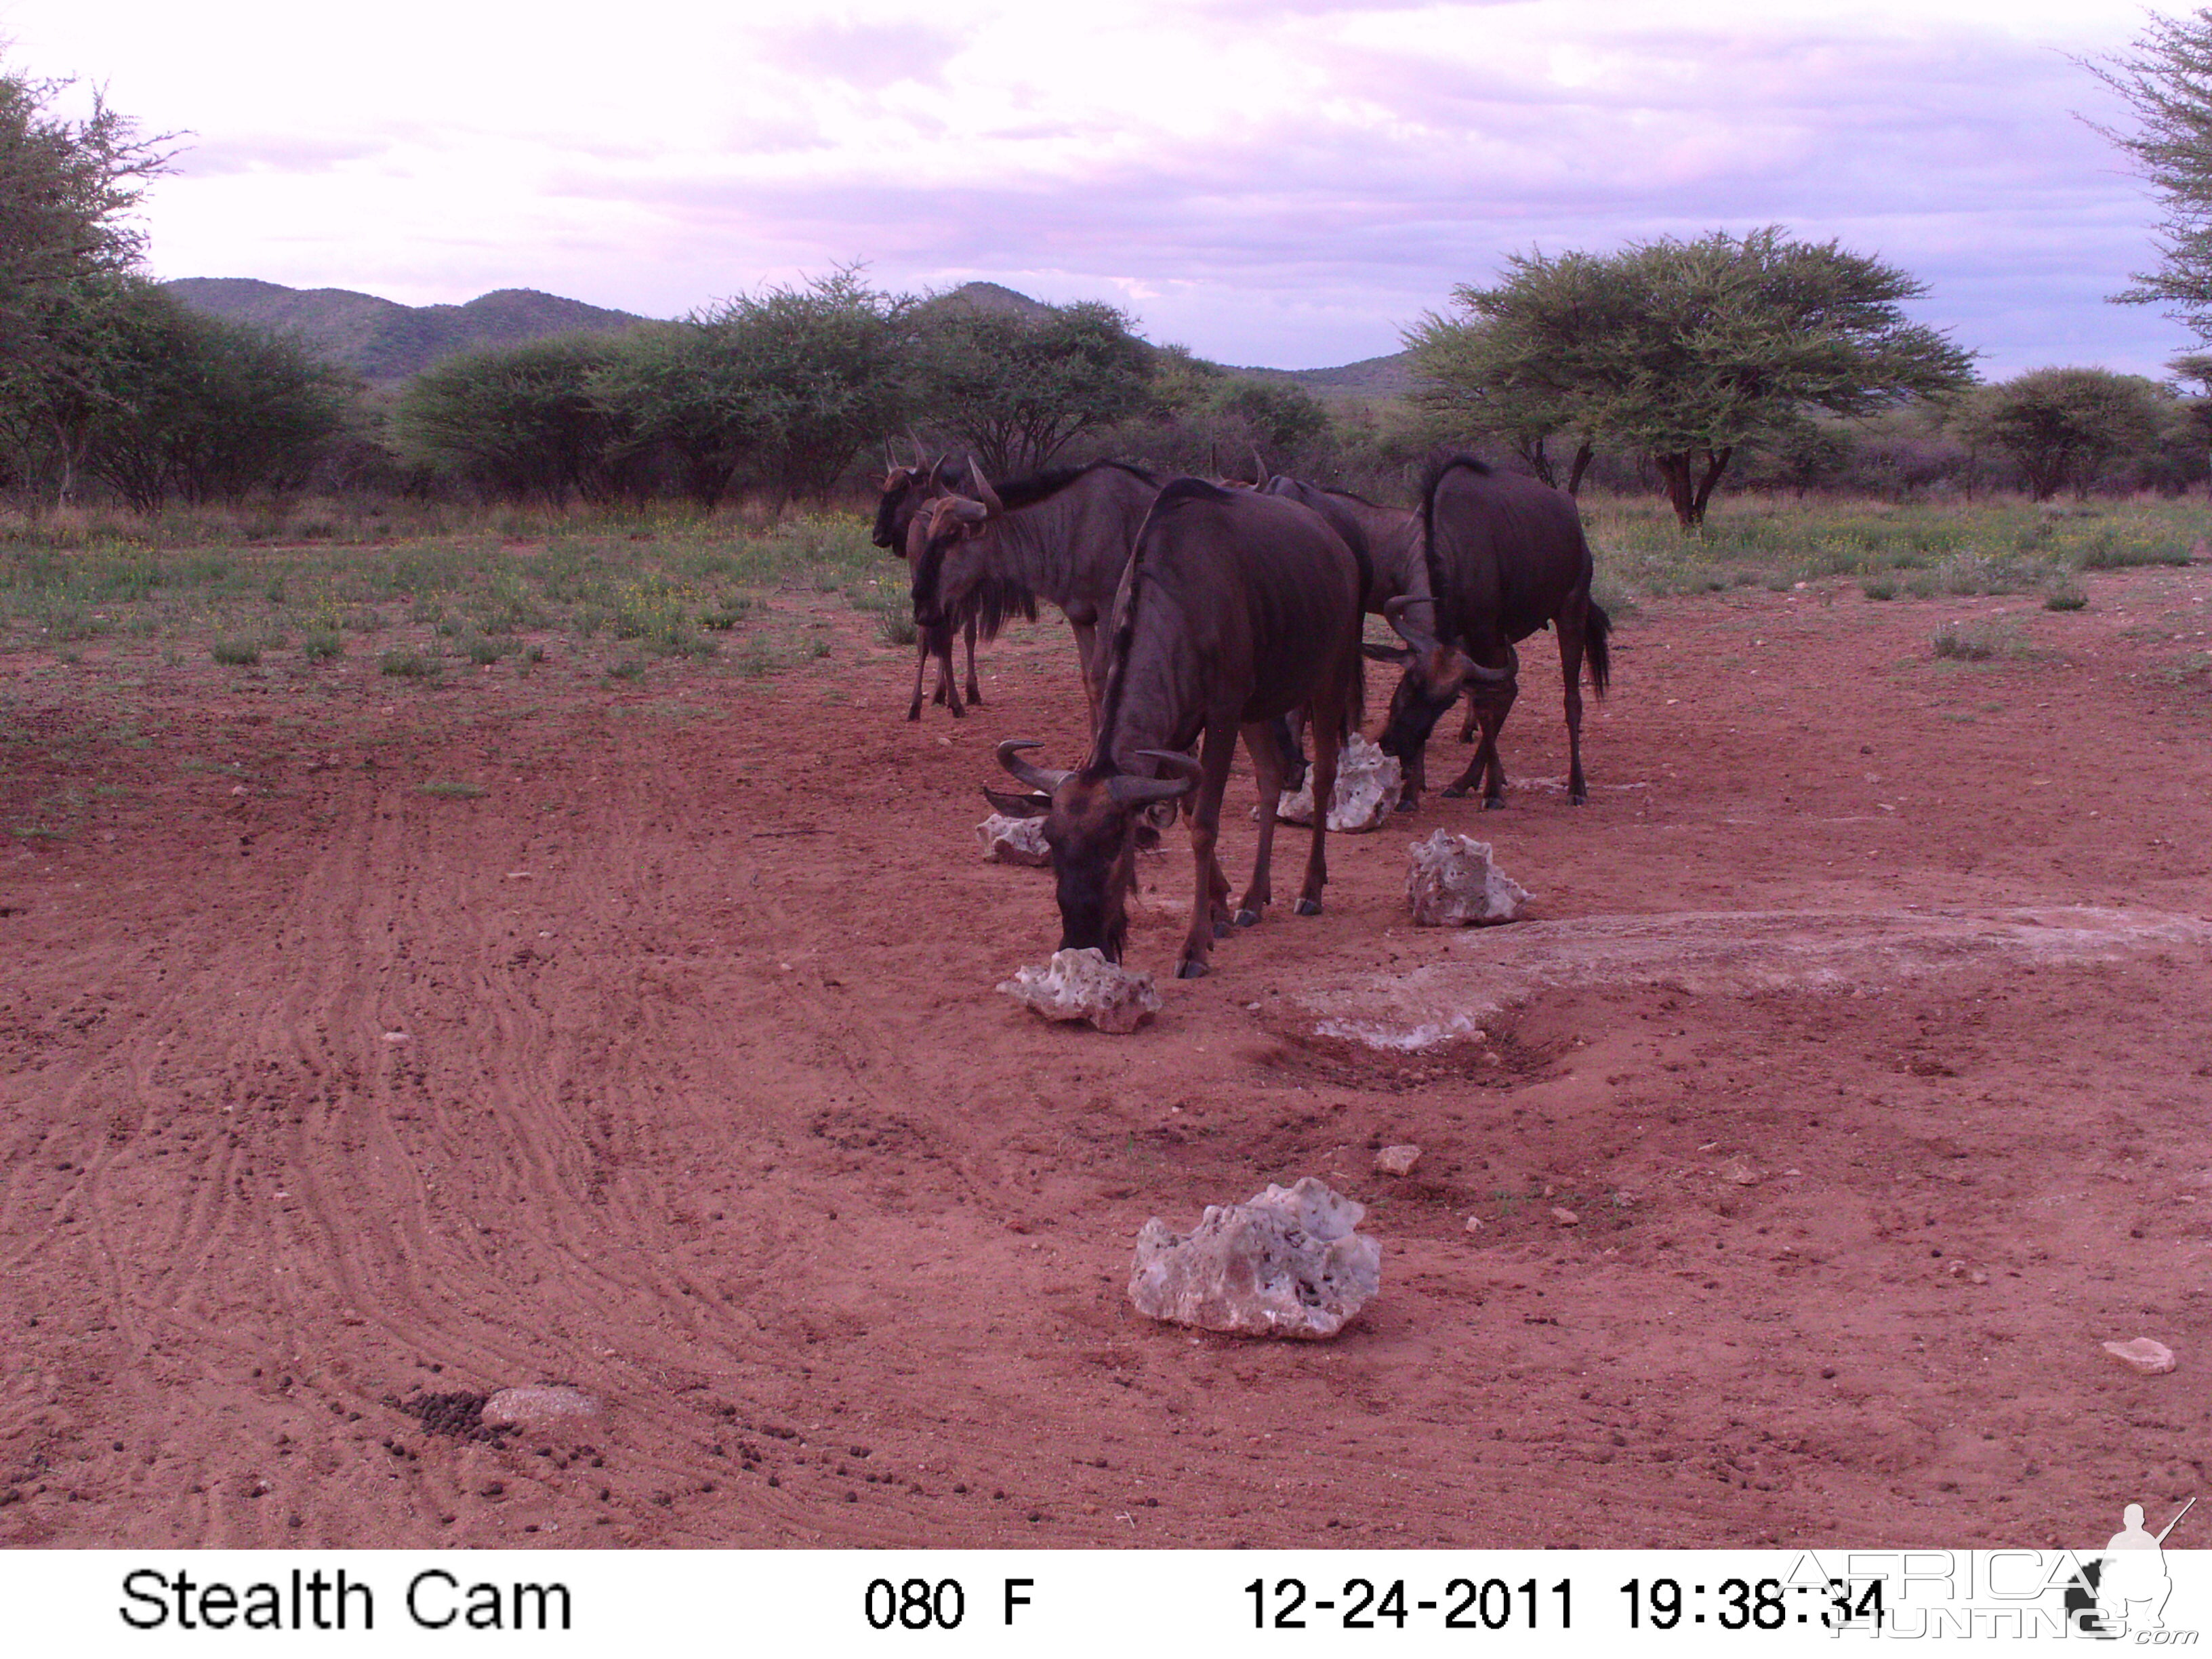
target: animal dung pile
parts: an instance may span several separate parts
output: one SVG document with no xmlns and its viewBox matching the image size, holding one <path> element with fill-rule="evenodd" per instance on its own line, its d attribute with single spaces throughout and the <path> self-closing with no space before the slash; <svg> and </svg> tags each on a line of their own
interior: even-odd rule
<svg viewBox="0 0 2212 1659">
<path fill-rule="evenodd" d="M 1041 817 L 1017 817 L 995 812 L 975 827 L 987 860 L 1032 867 L 1048 866 L 1052 854 L 1043 835 L 1045 820 Z"/>
<path fill-rule="evenodd" d="M 1056 951 L 1044 968 L 1024 967 L 995 988 L 1044 1018 L 1058 1021 L 1086 1020 L 1099 1030 L 1120 1035 L 1133 1031 L 1164 1005 L 1149 974 L 1132 972 L 1108 961 L 1099 949 L 1087 948 Z"/>
<path fill-rule="evenodd" d="M 1158 1217 L 1149 1219 L 1138 1236 L 1129 1286 L 1132 1304 L 1148 1317 L 1227 1334 L 1319 1340 L 1334 1336 L 1380 1289 L 1381 1250 L 1376 1240 L 1355 1232 L 1365 1208 L 1309 1176 L 1288 1188 L 1272 1184 L 1245 1204 L 1209 1206 L 1189 1234 L 1175 1234 Z"/>
<path fill-rule="evenodd" d="M 1393 812 L 1401 791 L 1402 775 L 1400 763 L 1363 736 L 1353 733 L 1341 748 L 1327 827 L 1333 833 L 1365 833 L 1380 828 Z M 1313 813 L 1313 775 L 1310 767 L 1299 791 L 1284 793 L 1278 805 L 1278 820 L 1295 824 L 1310 824 Z"/>
<path fill-rule="evenodd" d="M 1492 865 L 1491 845 L 1439 829 L 1425 840 L 1410 844 L 1407 897 L 1415 923 L 1423 926 L 1461 926 L 1504 923 L 1519 919 L 1529 893 Z"/>
</svg>

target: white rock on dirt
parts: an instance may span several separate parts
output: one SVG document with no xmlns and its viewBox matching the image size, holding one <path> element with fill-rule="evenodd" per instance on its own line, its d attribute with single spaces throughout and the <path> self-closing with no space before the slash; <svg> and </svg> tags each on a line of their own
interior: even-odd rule
<svg viewBox="0 0 2212 1659">
<path fill-rule="evenodd" d="M 1129 1298 L 1139 1312 L 1156 1319 L 1230 1334 L 1317 1340 L 1334 1336 L 1380 1289 L 1381 1252 L 1377 1242 L 1354 1231 L 1365 1209 L 1311 1176 L 1288 1188 L 1272 1184 L 1246 1204 L 1207 1206 L 1199 1224 L 1186 1236 L 1174 1233 L 1157 1217 L 1147 1221 L 1138 1237 L 1129 1285 Z"/>
<path fill-rule="evenodd" d="M 523 1425 L 599 1414 L 601 1403 L 589 1393 L 568 1385 L 547 1384 L 512 1387 L 493 1393 L 485 1402 L 480 1420 L 489 1425 Z"/>
<path fill-rule="evenodd" d="M 1101 1031 L 1121 1035 L 1133 1030 L 1164 1006 L 1150 974 L 1129 971 L 1110 962 L 1096 948 L 1056 951 L 1044 968 L 1024 967 L 995 988 L 1044 1018 L 1058 1021 L 1086 1020 Z"/>
<path fill-rule="evenodd" d="M 1048 866 L 1051 860 L 1050 848 L 1044 838 L 1044 820 L 1040 817 L 1017 817 L 994 813 L 975 827 L 986 860 L 1031 867 Z"/>
<path fill-rule="evenodd" d="M 2177 1360 L 2172 1350 L 2160 1341 L 2146 1337 L 2140 1337 L 2127 1342 L 2108 1341 L 2102 1344 L 2103 1350 L 2118 1363 L 2137 1374 L 2148 1376 L 2167 1373 L 2176 1369 Z"/>
<path fill-rule="evenodd" d="M 1493 866 L 1491 845 L 1439 829 L 1424 841 L 1409 844 L 1408 901 L 1417 926 L 1491 925 L 1517 921 L 1529 896 L 1527 890 Z"/>
<path fill-rule="evenodd" d="M 1331 833 L 1364 833 L 1377 830 L 1390 817 L 1401 791 L 1402 776 L 1399 762 L 1363 736 L 1354 732 L 1340 751 L 1339 764 L 1327 825 Z M 1310 824 L 1313 813 L 1311 769 L 1297 792 L 1285 792 L 1278 805 L 1278 818 L 1285 823 Z"/>
<path fill-rule="evenodd" d="M 1374 1169 L 1378 1173 L 1396 1176 L 1404 1176 L 1411 1174 L 1422 1156 L 1422 1149 L 1414 1145 L 1393 1145 L 1382 1148 L 1377 1152 L 1374 1161 Z"/>
</svg>

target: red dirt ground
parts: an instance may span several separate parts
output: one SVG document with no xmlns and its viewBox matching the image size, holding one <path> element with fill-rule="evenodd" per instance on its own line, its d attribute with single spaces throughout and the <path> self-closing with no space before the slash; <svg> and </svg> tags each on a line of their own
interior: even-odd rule
<svg viewBox="0 0 2212 1659">
<path fill-rule="evenodd" d="M 1405 843 L 1441 824 L 1490 839 L 1545 921 L 1737 912 L 1984 916 L 2045 905 L 2212 921 L 2212 569 L 2092 575 L 2088 611 L 2052 616 L 2027 599 L 1869 603 L 1851 588 L 1650 603 L 1620 631 L 1614 693 L 1589 721 L 1590 807 L 1522 786 L 1503 813 L 1441 799 L 1374 836 L 1335 841 L 1327 916 L 1272 915 L 1130 1038 L 1043 1025 L 991 988 L 1057 938 L 1048 875 L 982 862 L 973 834 L 995 738 L 1032 734 L 1072 760 L 1081 714 L 1063 632 L 1002 642 L 976 718 L 903 722 L 908 665 L 838 607 L 834 655 L 770 680 L 678 663 L 632 688 L 506 667 L 438 689 L 395 685 L 358 660 L 314 670 L 154 669 L 143 646 L 0 657 L 3 822 L 62 814 L 66 834 L 0 843 L 0 1542 L 20 1546 L 946 1546 L 2068 1544 L 2103 1538 L 2120 1505 L 2205 1491 L 2212 1351 L 2212 951 L 2154 940 L 2083 963 L 1973 953 L 1919 979 L 1711 990 L 1650 977 L 1530 991 L 1490 1034 L 1500 1056 L 1391 1054 L 1314 1038 L 1305 1008 L 1337 988 L 1490 946 L 1404 925 Z M 1386 1253 L 1382 1295 L 1333 1344 L 1265 1344 L 1154 1326 L 1123 1295 L 1136 1231 L 1310 1172 L 1361 1199 Z M 551 1380 L 606 1402 L 584 1426 L 484 1439 L 434 1431 L 393 1402 Z M 1505 752 L 1522 784 L 1565 770 L 1555 668 L 1537 641 Z M 1167 969 L 1189 887 L 1179 833 L 1151 877 L 1131 965 Z M 1930 655 L 1937 623 L 2007 611 L 2016 654 L 1960 665 Z M 2138 1378 L 2099 1349 L 2145 1334 L 2177 1351 L 2174 1375 Z M 1424 1146 L 1413 1177 L 1373 1174 L 1371 1147 Z M 1249 784 L 1237 781 L 1227 863 L 1241 884 Z M 1432 776 L 1465 754 L 1440 732 Z"/>
</svg>

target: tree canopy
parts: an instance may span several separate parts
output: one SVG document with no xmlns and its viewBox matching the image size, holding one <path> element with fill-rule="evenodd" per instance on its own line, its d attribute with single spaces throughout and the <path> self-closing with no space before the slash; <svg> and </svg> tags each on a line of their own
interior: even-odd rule
<svg viewBox="0 0 2212 1659">
<path fill-rule="evenodd" d="M 1934 330 L 1907 320 L 1899 303 L 1924 292 L 1924 285 L 1876 259 L 1826 243 L 1801 243 L 1771 226 L 1738 238 L 1720 231 L 1692 241 L 1664 237 L 1603 257 L 1580 252 L 1515 255 L 1497 287 L 1455 289 L 1455 318 L 1430 315 L 1407 334 L 1431 407 L 1460 413 L 1475 431 L 1504 437 L 1536 462 L 1549 436 L 1566 431 L 1586 447 L 1605 440 L 1650 458 L 1683 526 L 1701 523 L 1711 495 L 1738 448 L 1796 428 L 1810 410 L 1858 417 L 1906 398 L 1960 391 L 1971 382 L 1970 356 Z"/>
<path fill-rule="evenodd" d="M 2130 155 L 2164 209 L 2156 246 L 2161 260 L 2156 270 L 2135 276 L 2135 286 L 2115 297 L 2128 303 L 2165 303 L 2203 340 L 2212 343 L 2212 9 L 2201 9 L 2182 18 L 2152 15 L 2130 57 L 2087 66 L 2127 101 L 2141 125 L 2130 133 L 2098 125 L 2097 130 Z"/>
<path fill-rule="evenodd" d="M 2093 368 L 2047 368 L 1983 389 L 1960 406 L 1960 424 L 1970 437 L 1994 443 L 2013 457 L 2027 477 L 2033 499 L 2043 501 L 2069 485 L 2083 496 L 2111 461 L 2124 454 L 2149 449 L 2179 404 L 2170 391 L 2147 379 Z"/>
<path fill-rule="evenodd" d="M 1078 437 L 1138 412 L 1146 404 L 1152 350 L 1133 333 L 1127 315 L 1100 301 L 1046 307 L 1039 316 L 939 301 L 923 320 L 918 392 L 933 424 L 974 453 L 988 474 L 1000 477 L 1043 467 Z"/>
</svg>

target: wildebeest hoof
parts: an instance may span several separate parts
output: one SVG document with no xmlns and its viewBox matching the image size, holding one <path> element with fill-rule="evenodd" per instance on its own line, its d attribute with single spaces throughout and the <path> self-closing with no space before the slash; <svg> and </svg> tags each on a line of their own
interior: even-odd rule
<svg viewBox="0 0 2212 1659">
<path fill-rule="evenodd" d="M 1207 963 L 1195 959 L 1187 959 L 1178 966 L 1177 974 L 1178 979 L 1193 979 L 1206 976 L 1210 971 Z"/>
<path fill-rule="evenodd" d="M 1213 936 L 1217 940 L 1229 938 L 1231 930 L 1229 924 L 1216 918 L 1212 924 Z"/>
<path fill-rule="evenodd" d="M 1468 789 L 1463 787 L 1455 785 L 1443 787 L 1440 793 L 1444 798 L 1456 799 L 1464 798 L 1470 793 Z"/>
<path fill-rule="evenodd" d="M 1251 927 L 1258 924 L 1261 920 L 1260 913 L 1249 908 L 1240 908 L 1236 914 L 1234 919 L 1235 924 L 1239 927 Z"/>
<path fill-rule="evenodd" d="M 921 705 L 917 702 L 910 708 L 906 718 L 909 721 L 919 721 L 921 716 Z"/>
<path fill-rule="evenodd" d="M 1588 796 L 1586 793 L 1576 793 L 1571 796 L 1571 804 L 1579 806 L 1587 805 Z"/>
<path fill-rule="evenodd" d="M 1319 902 L 1310 898 L 1302 897 L 1296 902 L 1295 914 L 1304 916 L 1313 916 L 1322 915 L 1322 906 Z"/>
<path fill-rule="evenodd" d="M 1501 794 L 1485 797 L 1482 808 L 1486 811 L 1504 809 L 1507 804 L 1505 799 Z"/>
<path fill-rule="evenodd" d="M 1411 812 L 1417 810 L 1417 802 L 1414 798 L 1402 797 L 1397 803 L 1395 811 L 1401 812 Z"/>
</svg>

